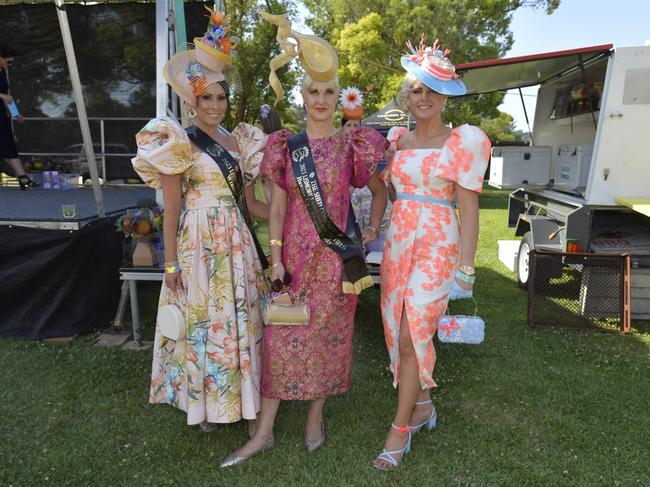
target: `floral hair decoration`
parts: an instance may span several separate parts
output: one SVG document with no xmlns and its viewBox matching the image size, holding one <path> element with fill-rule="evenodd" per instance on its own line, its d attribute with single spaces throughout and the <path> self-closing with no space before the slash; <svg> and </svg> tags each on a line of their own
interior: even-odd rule
<svg viewBox="0 0 650 487">
<path fill-rule="evenodd" d="M 341 90 L 340 100 L 342 105 L 343 116 L 348 120 L 360 120 L 363 114 L 363 95 L 357 87 L 347 87 Z"/>
<path fill-rule="evenodd" d="M 269 116 L 271 109 L 269 105 L 267 104 L 263 104 L 260 108 L 260 116 L 264 119 L 265 119 Z"/>
</svg>

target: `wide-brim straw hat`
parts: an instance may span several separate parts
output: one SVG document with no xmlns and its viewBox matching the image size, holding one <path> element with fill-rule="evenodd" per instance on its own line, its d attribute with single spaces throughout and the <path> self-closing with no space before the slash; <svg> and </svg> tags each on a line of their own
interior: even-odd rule
<svg viewBox="0 0 650 487">
<path fill-rule="evenodd" d="M 276 95 L 276 103 L 284 98 L 284 91 L 277 75 L 276 70 L 288 63 L 294 58 L 298 57 L 301 65 L 307 75 L 316 81 L 325 82 L 331 81 L 336 77 L 338 69 L 338 57 L 333 47 L 326 41 L 315 35 L 307 35 L 294 31 L 287 14 L 274 15 L 263 11 L 261 15 L 270 22 L 278 26 L 276 38 L 282 52 L 273 58 L 270 62 L 270 68 L 269 82 Z"/>
<path fill-rule="evenodd" d="M 167 61 L 163 68 L 163 75 L 165 79 L 177 95 L 191 107 L 197 107 L 197 97 L 203 94 L 212 84 L 226 81 L 230 94 L 241 92 L 241 82 L 237 69 L 231 64 L 222 64 L 222 60 L 211 56 L 200 49 L 188 49 L 177 53 Z M 204 53 L 203 57 L 198 53 Z M 212 70 L 221 68 L 219 71 Z"/>
<path fill-rule="evenodd" d="M 306 73 L 313 79 L 317 81 L 326 82 L 334 79 L 337 74 L 338 68 L 338 57 L 333 47 L 327 42 L 319 37 L 311 35 L 303 35 L 293 32 L 298 42 L 299 58 L 302 66 Z"/>
</svg>

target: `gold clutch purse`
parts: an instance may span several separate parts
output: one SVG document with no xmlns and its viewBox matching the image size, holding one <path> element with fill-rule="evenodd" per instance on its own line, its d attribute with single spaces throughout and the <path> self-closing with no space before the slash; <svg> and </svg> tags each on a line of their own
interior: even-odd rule
<svg viewBox="0 0 650 487">
<path fill-rule="evenodd" d="M 310 315 L 309 306 L 304 303 L 294 303 L 289 293 L 285 291 L 272 298 L 269 303 L 265 306 L 264 321 L 266 325 L 279 326 L 287 326 L 306 325 L 309 323 Z"/>
</svg>

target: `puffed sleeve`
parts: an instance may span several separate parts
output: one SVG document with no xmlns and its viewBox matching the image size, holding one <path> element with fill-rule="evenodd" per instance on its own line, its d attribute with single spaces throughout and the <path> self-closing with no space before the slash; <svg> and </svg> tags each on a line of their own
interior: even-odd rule
<svg viewBox="0 0 650 487">
<path fill-rule="evenodd" d="M 250 186 L 260 175 L 260 168 L 265 148 L 267 137 L 260 129 L 251 125 L 245 123 L 241 123 L 233 130 L 232 134 L 235 138 L 240 151 L 240 162 L 242 166 L 245 184 Z"/>
<path fill-rule="evenodd" d="M 288 151 L 288 138 L 293 134 L 289 131 L 285 129 L 273 133 L 268 137 L 261 165 L 261 173 L 268 178 L 274 183 L 284 190 L 287 191 L 286 180 L 286 168 L 290 161 L 290 157 Z"/>
<path fill-rule="evenodd" d="M 390 145 L 389 149 L 389 153 L 387 155 L 387 163 L 385 168 L 382 172 L 380 176 L 386 183 L 390 183 L 391 173 L 392 159 L 397 149 L 397 143 L 399 138 L 405 134 L 408 133 L 408 129 L 406 127 L 396 126 L 390 129 L 387 135 L 387 139 Z"/>
<path fill-rule="evenodd" d="M 353 164 L 353 170 L 352 177 L 350 182 L 352 186 L 359 188 L 366 186 L 370 178 L 375 171 L 380 160 L 384 157 L 385 153 L 389 146 L 389 142 L 376 130 L 369 127 L 359 127 L 352 130 L 351 134 L 352 140 Z"/>
<path fill-rule="evenodd" d="M 147 185 L 160 190 L 162 186 L 159 174 L 172 175 L 181 174 L 187 171 L 193 164 L 192 149 L 189 139 L 185 131 L 172 119 L 168 117 L 161 117 L 149 121 L 135 136 L 138 148 L 136 157 L 131 160 L 135 170 Z"/>
<path fill-rule="evenodd" d="M 438 177 L 450 180 L 467 189 L 481 193 L 485 173 L 490 156 L 491 143 L 485 133 L 478 127 L 465 124 L 454 129 L 443 146 L 434 175 Z"/>
</svg>

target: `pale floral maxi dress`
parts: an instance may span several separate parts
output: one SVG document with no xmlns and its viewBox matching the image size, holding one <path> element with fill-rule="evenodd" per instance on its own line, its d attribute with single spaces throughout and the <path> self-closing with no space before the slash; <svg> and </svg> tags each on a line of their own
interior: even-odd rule
<svg viewBox="0 0 650 487">
<path fill-rule="evenodd" d="M 451 206 L 439 203 L 398 198 L 394 203 L 381 266 L 381 309 L 394 386 L 399 383 L 399 357 L 398 340 L 402 311 L 406 313 L 418 364 L 420 384 L 423 389 L 437 386 L 432 377 L 436 359 L 433 338 L 438 323 L 446 308 L 460 253 L 460 241 L 459 224 L 456 212 Z M 405 128 L 392 128 L 387 137 L 395 152 L 382 176 L 392 183 L 398 193 L 448 200 L 455 200 L 454 183 L 473 191 L 480 192 L 490 153 L 490 141 L 478 127 L 463 125 L 454 129 L 441 149 L 420 149 L 396 150 L 399 137 L 408 132 Z"/>
<path fill-rule="evenodd" d="M 193 153 L 187 134 L 176 122 L 168 118 L 159 118 L 149 122 L 137 135 L 138 155 L 133 160 L 134 168 L 146 183 L 155 188 L 161 188 L 160 174 L 181 174 L 185 206 L 179 222 L 177 256 L 187 293 L 173 293 L 163 284 L 158 307 L 173 303 L 180 304 L 186 319 L 186 339 L 176 342 L 162 336 L 156 326 L 149 402 L 170 404 L 186 412 L 189 425 L 203 422 L 228 423 L 243 419 L 255 419 L 260 407 L 260 382 L 262 327 L 260 300 L 263 288 L 261 268 L 251 236 L 222 173 L 214 160 L 204 153 Z M 242 123 L 235 131 L 242 130 L 257 130 Z M 230 153 L 238 160 L 240 154 Z"/>
</svg>

